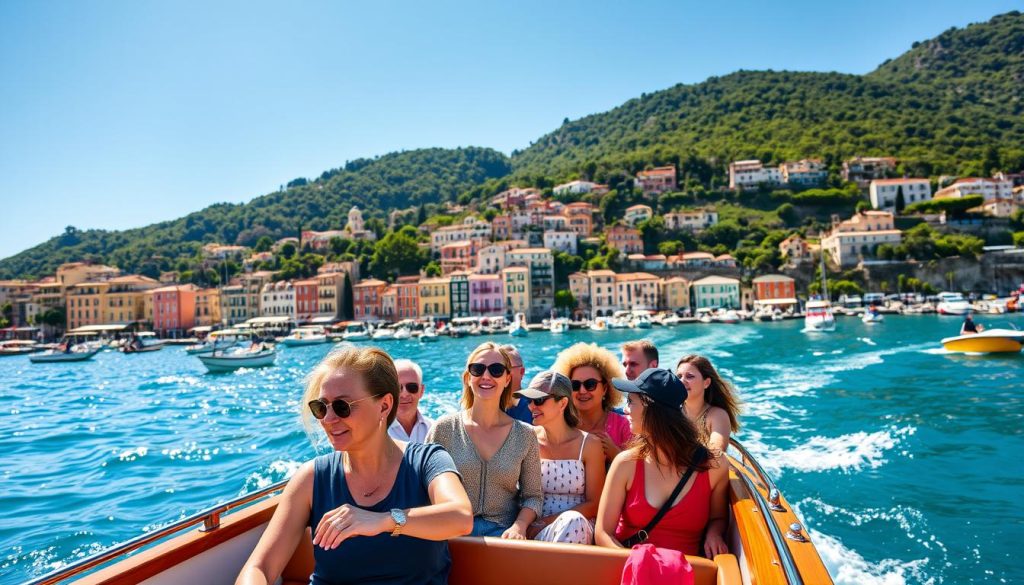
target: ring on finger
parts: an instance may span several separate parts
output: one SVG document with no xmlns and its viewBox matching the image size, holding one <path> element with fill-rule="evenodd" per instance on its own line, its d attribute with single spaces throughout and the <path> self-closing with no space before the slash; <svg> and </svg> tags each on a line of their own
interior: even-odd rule
<svg viewBox="0 0 1024 585">
<path fill-rule="evenodd" d="M 335 519 L 330 522 L 331 526 L 337 530 L 341 530 L 342 526 L 342 523 L 340 519 Z"/>
</svg>

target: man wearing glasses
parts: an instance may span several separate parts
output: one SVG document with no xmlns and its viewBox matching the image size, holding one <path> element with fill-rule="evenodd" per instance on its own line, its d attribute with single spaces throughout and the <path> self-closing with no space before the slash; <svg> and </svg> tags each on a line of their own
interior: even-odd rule
<svg viewBox="0 0 1024 585">
<path fill-rule="evenodd" d="M 523 359 L 515 346 L 510 344 L 502 345 L 501 349 L 509 355 L 511 362 L 512 392 L 515 393 L 522 389 L 522 383 L 525 373 L 525 369 Z M 524 399 L 514 398 L 515 402 L 506 410 L 506 414 L 517 420 L 533 425 L 533 417 L 531 412 L 528 407 L 529 401 Z"/>
<path fill-rule="evenodd" d="M 434 422 L 419 411 L 418 404 L 423 394 L 425 388 L 422 382 L 422 369 L 414 362 L 407 359 L 395 359 L 394 363 L 397 370 L 400 386 L 400 390 L 397 416 L 388 429 L 389 435 L 396 440 L 408 442 L 424 442 Z"/>
</svg>

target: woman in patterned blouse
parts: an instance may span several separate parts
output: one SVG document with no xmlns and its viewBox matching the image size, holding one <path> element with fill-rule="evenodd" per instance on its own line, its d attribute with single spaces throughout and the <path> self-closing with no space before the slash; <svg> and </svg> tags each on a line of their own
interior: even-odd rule
<svg viewBox="0 0 1024 585">
<path fill-rule="evenodd" d="M 578 413 L 572 401 L 572 382 L 565 376 L 552 371 L 545 371 L 534 377 L 527 388 L 514 394 L 528 402 L 540 448 L 542 479 L 544 494 L 542 517 L 532 524 L 528 535 L 536 540 L 582 544 L 593 544 L 593 524 L 605 478 L 604 452 L 600 441 L 577 429 Z"/>
<path fill-rule="evenodd" d="M 496 343 L 486 342 L 477 347 L 469 356 L 463 377 L 462 411 L 439 417 L 426 441 L 440 444 L 450 453 L 462 478 L 473 507 L 474 521 L 473 536 L 498 536 L 511 539 L 526 539 L 529 525 L 540 516 L 543 496 L 537 438 L 529 425 L 513 419 L 504 412 L 512 400 L 511 358 Z"/>
</svg>

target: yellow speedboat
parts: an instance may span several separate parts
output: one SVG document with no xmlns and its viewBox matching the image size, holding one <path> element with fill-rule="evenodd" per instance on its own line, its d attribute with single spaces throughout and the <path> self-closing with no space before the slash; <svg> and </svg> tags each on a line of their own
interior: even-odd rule
<svg viewBox="0 0 1024 585">
<path fill-rule="evenodd" d="M 1024 331 L 1005 329 L 987 329 L 981 332 L 962 335 L 946 338 L 942 340 L 943 347 L 948 351 L 966 353 L 1011 353 L 1020 352 L 1024 343 Z"/>
</svg>

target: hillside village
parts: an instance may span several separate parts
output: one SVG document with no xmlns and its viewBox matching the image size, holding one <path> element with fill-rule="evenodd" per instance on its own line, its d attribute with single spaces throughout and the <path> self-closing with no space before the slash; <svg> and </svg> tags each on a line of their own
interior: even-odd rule
<svg viewBox="0 0 1024 585">
<path fill-rule="evenodd" d="M 672 311 L 687 315 L 706 308 L 752 309 L 757 303 L 798 310 L 801 299 L 818 291 L 815 269 L 823 252 L 831 275 L 830 295 L 909 290 L 928 292 L 958 285 L 936 262 L 916 263 L 913 238 L 934 243 L 936 233 L 962 239 L 944 255 L 958 259 L 966 251 L 979 266 L 992 256 L 1006 272 L 1004 286 L 1015 287 L 1024 264 L 1024 253 L 1008 245 L 981 249 L 981 239 L 966 234 L 1019 219 L 1024 202 L 1024 173 L 955 179 L 938 186 L 929 178 L 895 177 L 898 162 L 892 157 L 857 157 L 843 162 L 841 180 L 860 189 L 861 197 L 852 216 L 834 215 L 819 232 L 814 221 L 780 231 L 768 263 L 739 260 L 723 247 L 687 250 L 685 245 L 720 227 L 720 212 L 714 203 L 657 210 L 680 189 L 678 171 L 673 165 L 650 168 L 633 176 L 632 191 L 640 201 L 610 220 L 596 202 L 609 192 L 609 186 L 579 179 L 548 188 L 511 187 L 475 205 L 446 204 L 442 214 L 400 227 L 412 214 L 394 209 L 386 236 L 368 228 L 359 208 L 349 208 L 346 225 L 327 231 L 302 230 L 300 236 L 262 241 L 253 247 L 207 243 L 201 251 L 203 269 L 224 275 L 215 286 L 199 286 L 177 271 L 166 271 L 158 277 L 122 273 L 117 267 L 85 262 L 65 263 L 53 275 L 36 281 L 0 280 L 0 304 L 9 327 L 45 326 L 52 332 L 83 327 L 141 323 L 163 336 L 184 336 L 192 328 L 226 326 L 263 319 L 294 324 L 331 324 L 341 320 L 380 321 L 523 315 L 535 323 L 557 313 L 590 320 L 624 310 Z M 734 161 L 728 165 L 729 192 L 767 194 L 780 187 L 809 194 L 829 183 L 829 174 L 821 160 L 806 159 L 770 167 L 757 160 Z M 970 290 L 979 286 L 961 277 L 961 289 Z M 300 266 L 297 276 L 281 262 Z M 913 274 L 891 275 L 893 267 Z M 356 257 L 350 250 L 374 250 Z M 401 257 L 388 265 L 387 255 Z"/>
</svg>

